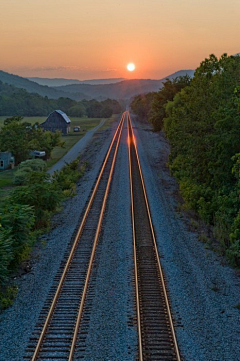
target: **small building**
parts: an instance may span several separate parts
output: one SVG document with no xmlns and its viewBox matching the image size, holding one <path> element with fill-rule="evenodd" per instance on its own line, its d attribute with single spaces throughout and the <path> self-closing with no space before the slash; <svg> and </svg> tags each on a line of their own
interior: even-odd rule
<svg viewBox="0 0 240 361">
<path fill-rule="evenodd" d="M 55 110 L 54 112 L 50 113 L 50 114 L 46 120 L 47 121 L 43 122 L 40 126 L 45 130 L 55 132 L 58 130 L 60 130 L 63 134 L 67 135 L 70 131 L 70 125 L 71 121 L 68 117 L 63 111 L 59 110 Z"/>
<path fill-rule="evenodd" d="M 14 157 L 13 157 L 11 152 L 5 151 L 7 152 L 0 152 L 0 170 L 4 170 L 15 167 L 14 166 Z"/>
</svg>

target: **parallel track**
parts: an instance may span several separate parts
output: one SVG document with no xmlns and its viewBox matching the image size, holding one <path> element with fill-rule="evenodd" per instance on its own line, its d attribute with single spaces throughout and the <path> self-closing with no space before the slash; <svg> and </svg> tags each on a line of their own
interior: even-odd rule
<svg viewBox="0 0 240 361">
<path fill-rule="evenodd" d="M 85 306 L 85 299 L 89 286 L 90 277 L 108 195 L 125 117 L 127 117 L 128 124 L 129 164 L 131 195 L 131 204 L 133 231 L 135 283 L 136 293 L 136 301 L 139 349 L 137 360 L 142 361 L 181 361 L 176 340 L 171 313 L 159 257 L 140 163 L 129 112 L 124 112 L 106 156 L 102 167 L 75 238 L 69 245 L 42 311 L 26 352 L 25 359 L 33 361 L 39 360 L 43 361 L 58 360 L 71 360 L 84 358 L 84 348 L 91 306 Z"/>
<path fill-rule="evenodd" d="M 172 318 L 161 266 L 152 223 L 149 206 L 136 144 L 129 113 L 128 114 L 128 124 L 129 166 L 131 191 L 133 235 L 134 247 L 134 256 L 135 278 L 137 316 L 139 347 L 139 361 L 180 361 L 180 356 L 175 335 Z"/>
<path fill-rule="evenodd" d="M 33 361 L 38 360 L 73 360 L 84 304 L 96 248 L 101 228 L 105 208 L 112 177 L 119 144 L 126 113 L 123 113 L 121 120 L 112 141 L 106 156 L 95 186 L 76 236 L 72 245 L 65 256 L 50 292 L 49 296 L 40 315 L 39 321 L 35 329 L 26 351 L 25 359 Z"/>
</svg>

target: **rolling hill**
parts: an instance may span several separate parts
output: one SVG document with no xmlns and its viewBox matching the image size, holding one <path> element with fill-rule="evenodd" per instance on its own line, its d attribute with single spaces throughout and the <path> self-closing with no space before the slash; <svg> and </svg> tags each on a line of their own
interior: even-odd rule
<svg viewBox="0 0 240 361">
<path fill-rule="evenodd" d="M 23 88 L 29 92 L 38 94 L 42 96 L 46 96 L 51 99 L 57 99 L 60 97 L 67 97 L 75 100 L 92 99 L 96 99 L 100 101 L 108 98 L 113 99 L 129 99 L 138 94 L 157 91 L 161 88 L 162 84 L 167 78 L 171 79 L 188 74 L 189 76 L 193 76 L 195 70 L 181 70 L 170 75 L 162 79 L 158 80 L 145 79 L 125 80 L 116 83 L 106 84 L 90 84 L 80 83 L 54 87 L 44 86 L 19 76 L 10 74 L 6 72 L 0 71 L 0 81 L 16 86 L 18 88 Z"/>
<path fill-rule="evenodd" d="M 158 91 L 161 87 L 164 81 L 168 78 L 173 79 L 179 76 L 188 75 L 192 77 L 194 73 L 194 70 L 181 70 L 170 75 L 162 79 L 158 80 L 145 79 L 125 80 L 117 83 L 111 84 L 98 85 L 82 84 L 75 84 L 57 87 L 54 89 L 58 89 L 68 93 L 76 94 L 83 93 L 93 98 L 100 100 L 108 98 L 123 99 L 128 99 L 138 94 L 150 92 L 154 91 Z"/>
<path fill-rule="evenodd" d="M 59 86 L 63 86 L 73 84 L 89 84 L 93 85 L 100 84 L 107 84 L 116 83 L 124 80 L 124 78 L 117 78 L 101 79 L 97 79 L 87 80 L 81 81 L 77 79 L 54 78 L 43 78 L 35 77 L 31 77 L 26 79 L 33 81 L 41 85 L 45 85 L 51 87 Z"/>
<path fill-rule="evenodd" d="M 51 87 L 45 86 L 40 85 L 35 82 L 29 80 L 25 78 L 5 72 L 0 70 L 0 81 L 7 84 L 14 85 L 15 87 L 24 89 L 31 93 L 35 93 L 40 95 L 42 96 L 46 96 L 51 99 L 57 99 L 60 97 L 69 97 L 75 100 L 90 99 L 84 94 L 80 94 L 80 92 L 77 96 L 73 94 L 68 94 L 63 91 L 60 89 L 56 89 Z"/>
</svg>

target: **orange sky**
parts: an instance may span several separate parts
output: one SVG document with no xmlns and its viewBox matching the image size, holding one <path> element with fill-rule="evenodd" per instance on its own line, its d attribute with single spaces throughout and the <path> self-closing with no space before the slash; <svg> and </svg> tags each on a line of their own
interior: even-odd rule
<svg viewBox="0 0 240 361">
<path fill-rule="evenodd" d="M 240 0 L 234 0 L 100 0 L 0 0 L 0 12 L 1 16 L 0 27 L 0 69 L 23 76 L 54 77 L 76 78 L 81 79 L 123 77 L 132 78 L 146 78 L 159 79 L 180 69 L 195 69 L 201 61 L 211 53 L 219 56 L 225 52 L 229 54 L 235 54 L 240 52 Z M 126 70 L 127 62 L 134 62 L 137 70 L 131 73 Z"/>
</svg>

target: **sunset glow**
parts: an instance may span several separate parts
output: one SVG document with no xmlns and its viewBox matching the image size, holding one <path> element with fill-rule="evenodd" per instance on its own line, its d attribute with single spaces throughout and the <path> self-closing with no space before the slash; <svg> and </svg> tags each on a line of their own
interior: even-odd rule
<svg viewBox="0 0 240 361">
<path fill-rule="evenodd" d="M 120 77 L 127 78 L 131 77 L 131 71 L 135 78 L 160 79 L 176 71 L 184 69 L 195 69 L 211 52 L 220 57 L 225 52 L 232 55 L 240 52 L 239 38 L 240 30 L 239 16 L 240 12 L 240 2 L 235 0 L 204 0 L 200 2 L 187 0 L 183 2 L 178 2 L 174 0 L 163 2 L 152 0 L 140 2 L 136 0 L 126 0 L 116 3 L 109 0 L 103 0 L 99 3 L 94 0 L 61 0 L 57 3 L 53 0 L 30 1 L 24 0 L 1 0 L 0 8 L 1 16 L 0 30 L 1 34 L 0 41 L 1 52 L 0 69 L 21 76 L 31 76 L 52 78 L 57 77 L 62 77 L 74 79 L 99 79 Z M 137 66 L 134 71 L 126 68 L 131 57 Z"/>
</svg>

